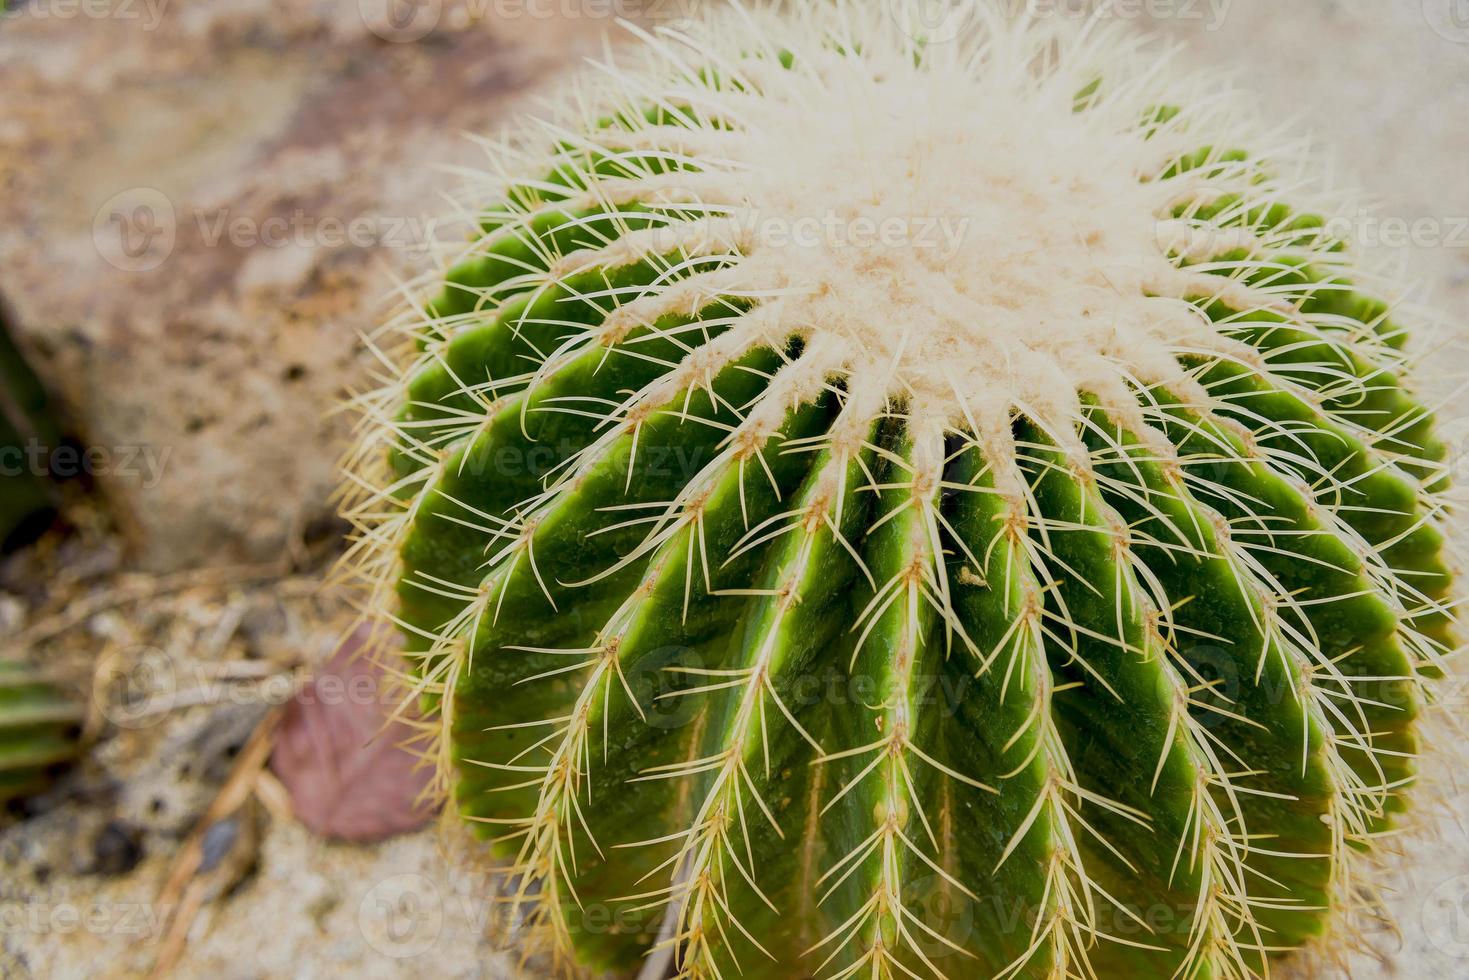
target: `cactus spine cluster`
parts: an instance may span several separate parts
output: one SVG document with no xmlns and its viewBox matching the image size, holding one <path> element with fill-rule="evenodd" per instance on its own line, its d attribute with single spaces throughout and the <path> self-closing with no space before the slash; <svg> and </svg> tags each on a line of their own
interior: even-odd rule
<svg viewBox="0 0 1469 980">
<path fill-rule="evenodd" d="M 1001 16 L 993 3 L 957 3 L 945 34 L 912 30 L 885 5 L 833 1 L 723 14 L 646 36 L 636 66 L 606 64 L 553 118 L 490 150 L 498 172 L 474 213 L 475 233 L 430 294 L 378 335 L 384 386 L 364 396 L 346 511 L 359 530 L 348 566 L 408 638 L 409 676 L 430 713 L 424 736 L 459 809 L 510 867 L 516 927 L 545 940 L 558 968 L 629 970 L 662 956 L 680 977 L 1252 977 L 1327 931 L 1362 900 L 1357 875 L 1414 780 L 1415 723 L 1454 644 L 1444 527 L 1445 449 L 1413 384 L 1396 290 L 1328 229 L 1332 204 L 1300 147 L 1256 123 L 1214 79 L 1181 80 L 1166 54 L 1103 26 Z"/>
</svg>

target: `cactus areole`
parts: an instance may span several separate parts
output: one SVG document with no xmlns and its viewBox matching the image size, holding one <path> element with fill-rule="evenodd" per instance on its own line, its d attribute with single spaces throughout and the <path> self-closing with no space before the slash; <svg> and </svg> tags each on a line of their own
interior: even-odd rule
<svg viewBox="0 0 1469 980">
<path fill-rule="evenodd" d="M 730 11 L 648 35 L 570 94 L 560 112 L 490 149 L 497 175 L 475 193 L 472 240 L 376 342 L 391 376 L 365 396 L 346 510 L 360 531 L 348 565 L 408 637 L 408 674 L 431 719 L 424 740 L 456 805 L 506 866 L 512 926 L 543 969 L 713 977 L 1243 977 L 1264 975 L 1277 955 L 1347 931 L 1376 838 L 1390 830 L 1415 773 L 1415 726 L 1453 647 L 1444 496 L 1445 449 L 1414 383 L 1398 292 L 1338 237 L 1301 149 L 1258 123 L 1214 79 L 1190 80 L 1148 42 L 1094 23 L 1000 16 L 989 3 L 957 3 L 943 30 L 913 28 L 886 3 L 825 2 Z"/>
</svg>

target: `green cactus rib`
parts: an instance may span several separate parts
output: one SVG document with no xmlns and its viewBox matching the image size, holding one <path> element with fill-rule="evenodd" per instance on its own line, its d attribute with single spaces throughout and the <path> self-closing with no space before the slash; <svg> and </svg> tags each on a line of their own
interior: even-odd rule
<svg viewBox="0 0 1469 980">
<path fill-rule="evenodd" d="M 81 708 L 58 693 L 55 687 L 26 665 L 0 659 L 0 804 L 29 795 L 47 788 L 56 769 L 75 760 L 80 752 L 79 732 L 82 721 Z"/>
<path fill-rule="evenodd" d="M 1416 386 L 1401 310 L 1313 207 L 1289 152 L 1272 150 L 1204 88 L 1165 82 L 1160 60 L 1110 32 L 1004 20 L 976 1 L 958 38 L 934 44 L 884 12 L 836 1 L 704 20 L 653 38 L 638 71 L 613 67 L 541 133 L 550 149 L 495 148 L 508 178 L 431 300 L 404 313 L 380 343 L 388 383 L 366 396 L 345 511 L 359 531 L 346 565 L 408 637 L 409 674 L 426 709 L 425 741 L 458 808 L 511 870 L 511 922 L 561 970 L 635 970 L 666 955 L 680 977 L 1257 977 L 1280 955 L 1345 927 L 1365 891 L 1361 862 L 1406 806 L 1418 745 L 1415 728 L 1457 642 L 1445 501 L 1447 452 Z M 915 213 L 937 201 L 981 221 L 944 257 L 905 242 L 792 244 L 769 236 L 771 217 Z"/>
<path fill-rule="evenodd" d="M 57 505 L 56 492 L 44 475 L 33 471 L 28 462 L 35 446 L 54 448 L 60 443 L 60 432 L 45 391 L 12 336 L 4 319 L 4 309 L 0 307 L 0 549 L 22 544 L 46 526 Z"/>
</svg>

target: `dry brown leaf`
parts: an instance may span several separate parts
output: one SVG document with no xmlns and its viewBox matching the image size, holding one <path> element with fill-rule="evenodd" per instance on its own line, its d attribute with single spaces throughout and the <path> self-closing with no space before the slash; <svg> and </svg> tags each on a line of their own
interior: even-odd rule
<svg viewBox="0 0 1469 980">
<path fill-rule="evenodd" d="M 319 836 L 354 842 L 371 842 L 420 828 L 432 819 L 437 808 L 424 802 L 433 774 L 410 745 L 420 733 L 408 720 L 393 718 L 401 703 L 401 692 L 374 658 L 363 654 L 368 632 L 363 629 L 346 642 L 321 672 L 286 706 L 270 767 L 289 793 L 295 815 Z"/>
</svg>

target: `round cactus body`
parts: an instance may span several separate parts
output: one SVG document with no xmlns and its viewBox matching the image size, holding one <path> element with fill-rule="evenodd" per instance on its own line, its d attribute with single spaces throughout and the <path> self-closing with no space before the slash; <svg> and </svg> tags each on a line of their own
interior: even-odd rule
<svg viewBox="0 0 1469 980">
<path fill-rule="evenodd" d="M 349 562 L 402 629 L 447 790 L 511 869 L 517 926 L 546 939 L 557 967 L 635 971 L 651 958 L 688 977 L 1245 977 L 1321 935 L 1361 896 L 1353 874 L 1389 826 L 1414 775 L 1414 725 L 1453 644 L 1443 526 L 1444 449 L 1414 388 L 1395 294 L 1334 235 L 1297 149 L 1251 121 L 1212 80 L 1176 80 L 1167 56 L 1105 29 L 998 16 L 987 3 L 959 4 L 944 31 L 913 31 L 884 4 L 824 2 L 759 13 L 736 11 L 647 37 L 637 66 L 604 66 L 555 119 L 491 150 L 502 176 L 440 288 L 382 335 L 392 378 L 367 397 L 347 511 L 361 532 Z"/>
<path fill-rule="evenodd" d="M 82 720 L 82 711 L 77 705 L 64 698 L 51 684 L 26 665 L 0 659 L 0 805 L 46 788 L 57 768 L 76 759 L 80 751 L 78 733 Z"/>
</svg>

